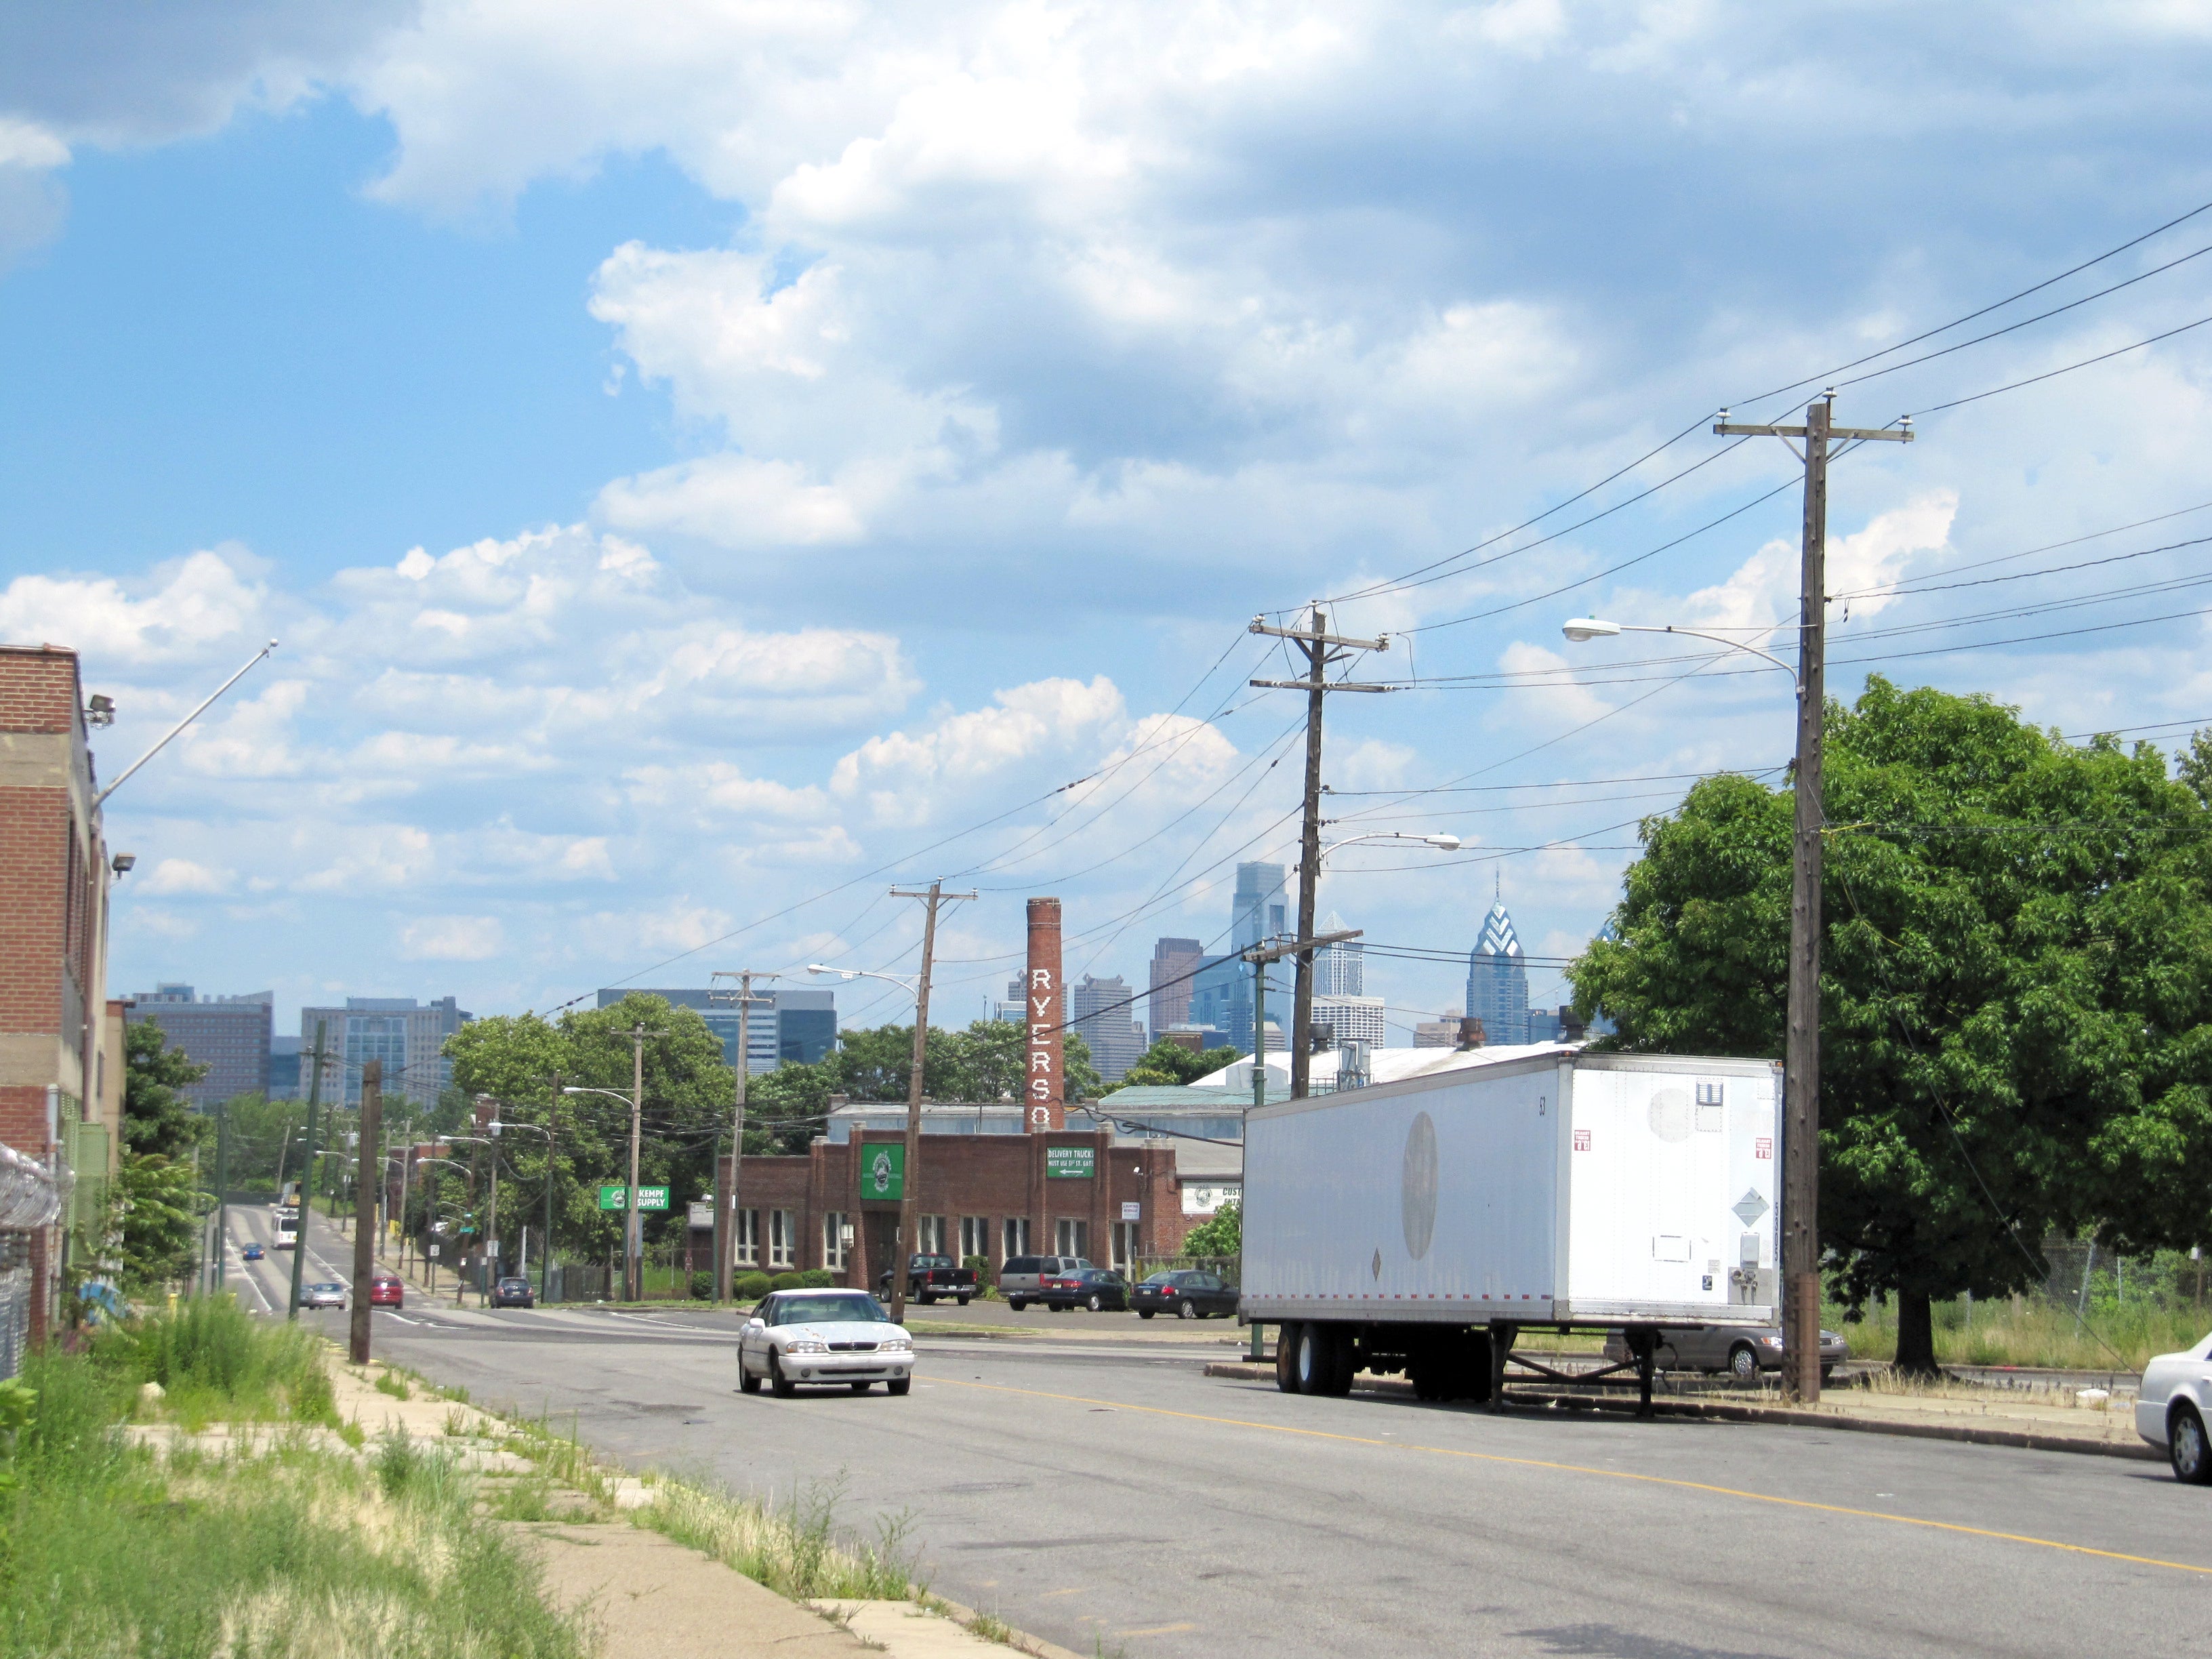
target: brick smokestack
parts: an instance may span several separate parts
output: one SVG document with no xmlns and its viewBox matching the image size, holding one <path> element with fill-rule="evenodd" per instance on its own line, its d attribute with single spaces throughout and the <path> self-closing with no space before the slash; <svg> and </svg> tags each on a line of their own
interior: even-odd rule
<svg viewBox="0 0 2212 1659">
<path fill-rule="evenodd" d="M 1025 1099 L 1027 1127 L 1031 1133 L 1063 1129 L 1066 1126 L 1064 1089 L 1061 906 L 1057 897 L 1031 897 L 1027 903 L 1026 1020 L 1028 1031 Z"/>
</svg>

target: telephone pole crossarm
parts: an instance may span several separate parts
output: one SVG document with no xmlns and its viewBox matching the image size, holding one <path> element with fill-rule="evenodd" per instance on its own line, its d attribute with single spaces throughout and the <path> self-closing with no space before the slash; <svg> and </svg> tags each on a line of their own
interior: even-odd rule
<svg viewBox="0 0 2212 1659">
<path fill-rule="evenodd" d="M 1811 428 L 1805 425 L 1744 424 L 1717 422 L 1712 431 L 1720 435 L 1767 436 L 1802 439 L 1809 435 Z M 1826 435 L 1832 441 L 1881 441 L 1912 442 L 1916 434 L 1908 424 L 1901 429 L 1837 428 L 1826 428 Z"/>
<path fill-rule="evenodd" d="M 1388 635 L 1370 640 L 1334 635 L 1322 631 L 1284 629 L 1267 624 L 1256 617 L 1247 630 L 1251 634 L 1282 638 L 1326 646 L 1333 646 L 1367 651 L 1388 651 L 1390 642 Z"/>
<path fill-rule="evenodd" d="M 1321 689 L 1325 691 L 1344 691 L 1381 693 L 1403 689 L 1394 685 L 1338 681 L 1323 683 Z M 1248 681 L 1249 685 L 1254 688 L 1313 690 L 1313 683 L 1306 680 L 1290 681 L 1254 678 Z"/>
<path fill-rule="evenodd" d="M 1255 946 L 1240 953 L 1241 960 L 1253 963 L 1272 963 L 1296 955 L 1361 937 L 1364 931 L 1361 929 L 1348 929 L 1271 945 Z"/>
</svg>

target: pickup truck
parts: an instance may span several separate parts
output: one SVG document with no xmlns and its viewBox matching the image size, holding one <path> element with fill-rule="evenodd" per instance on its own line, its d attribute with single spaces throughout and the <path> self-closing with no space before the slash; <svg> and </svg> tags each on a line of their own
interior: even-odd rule
<svg viewBox="0 0 2212 1659">
<path fill-rule="evenodd" d="M 975 1271 L 962 1266 L 947 1255 L 915 1255 L 909 1259 L 907 1297 L 929 1306 L 943 1297 L 956 1299 L 960 1305 L 967 1305 L 978 1289 Z M 878 1279 L 878 1295 L 888 1300 L 891 1289 L 891 1273 L 887 1269 Z"/>
</svg>

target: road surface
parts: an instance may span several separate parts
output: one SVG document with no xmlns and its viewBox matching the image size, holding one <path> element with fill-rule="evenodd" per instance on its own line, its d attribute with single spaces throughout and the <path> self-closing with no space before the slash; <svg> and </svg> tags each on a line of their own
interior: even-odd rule
<svg viewBox="0 0 2212 1659">
<path fill-rule="evenodd" d="M 926 1338 L 911 1396 L 820 1392 L 786 1401 L 736 1393 L 731 1318 L 707 1311 L 456 1310 L 420 1303 L 375 1320 L 379 1353 L 489 1401 L 550 1414 L 608 1453 L 778 1498 L 839 1490 L 848 1525 L 906 1511 L 922 1572 L 938 1590 L 1080 1652 L 1146 1656 L 1581 1655 L 1634 1659 L 1762 1659 L 1782 1656 L 2131 1656 L 2196 1651 L 2212 1598 L 2212 1491 L 2179 1486 L 2158 1463 L 1759 1425 L 1490 1413 L 1390 1398 L 1309 1399 L 1202 1376 L 1202 1360 L 1220 1352 L 1128 1321 L 1097 1322 L 1097 1339 L 1036 1342 Z"/>
</svg>

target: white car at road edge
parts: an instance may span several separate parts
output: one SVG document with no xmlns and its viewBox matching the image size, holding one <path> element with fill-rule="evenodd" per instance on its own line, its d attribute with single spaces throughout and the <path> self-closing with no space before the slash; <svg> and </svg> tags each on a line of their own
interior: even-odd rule
<svg viewBox="0 0 2212 1659">
<path fill-rule="evenodd" d="M 814 1289 L 779 1291 L 764 1299 L 741 1330 L 738 1351 L 740 1385 L 745 1393 L 757 1393 L 764 1381 L 778 1398 L 791 1398 L 800 1385 L 845 1385 L 859 1395 L 880 1380 L 894 1396 L 909 1392 L 914 1350 L 910 1333 L 891 1321 L 873 1296 L 865 1290 Z"/>
<path fill-rule="evenodd" d="M 2141 1438 L 2166 1450 L 2177 1480 L 2193 1484 L 2212 1483 L 2212 1437 L 2208 1437 L 2208 1424 L 2212 1424 L 2212 1337 L 2207 1337 L 2186 1351 L 2154 1357 L 2145 1366 L 2135 1409 L 2135 1425 Z"/>
</svg>

